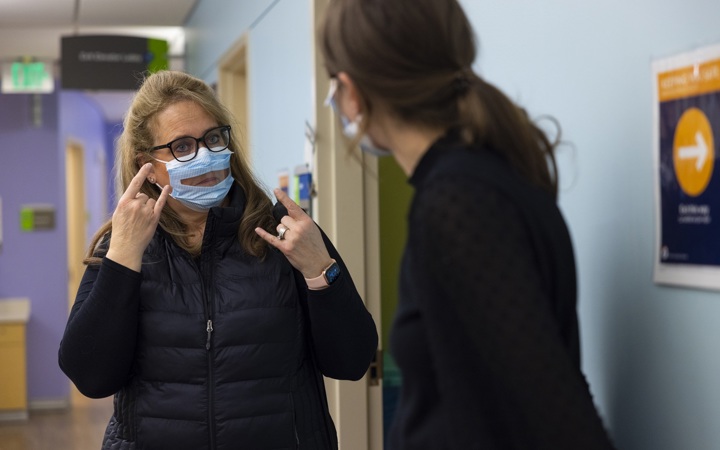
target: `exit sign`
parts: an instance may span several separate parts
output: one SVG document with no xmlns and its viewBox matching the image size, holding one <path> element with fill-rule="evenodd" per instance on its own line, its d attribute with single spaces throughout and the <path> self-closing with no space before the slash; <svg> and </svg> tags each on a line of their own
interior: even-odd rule
<svg viewBox="0 0 720 450">
<path fill-rule="evenodd" d="M 54 89 L 54 80 L 52 74 L 52 65 L 44 62 L 13 62 L 3 64 L 1 90 L 2 93 L 51 93 Z"/>
</svg>

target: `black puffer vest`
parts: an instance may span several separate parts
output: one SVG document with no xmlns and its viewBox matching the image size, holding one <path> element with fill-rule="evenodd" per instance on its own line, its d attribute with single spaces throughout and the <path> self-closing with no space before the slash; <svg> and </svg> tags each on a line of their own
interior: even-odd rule
<svg viewBox="0 0 720 450">
<path fill-rule="evenodd" d="M 139 331 L 133 373 L 127 385 L 115 395 L 115 412 L 106 433 L 103 449 L 171 450 L 304 449 L 336 449 L 337 445 L 335 430 L 328 412 L 320 373 L 316 368 L 307 337 L 307 312 L 297 286 L 295 271 L 281 253 L 272 250 L 263 261 L 247 255 L 238 243 L 237 230 L 243 211 L 244 201 L 236 188 L 233 207 L 211 209 L 208 217 L 201 255 L 197 260 L 178 247 L 162 230 L 157 232 L 143 257 Z"/>
</svg>

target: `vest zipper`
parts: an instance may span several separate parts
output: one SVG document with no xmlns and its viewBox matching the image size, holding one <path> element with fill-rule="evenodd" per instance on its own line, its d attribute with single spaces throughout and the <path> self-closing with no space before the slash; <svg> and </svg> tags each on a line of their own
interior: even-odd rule
<svg viewBox="0 0 720 450">
<path fill-rule="evenodd" d="M 206 322 L 205 330 L 207 334 L 206 343 L 208 375 L 208 421 L 210 449 L 215 450 L 216 446 L 215 438 L 214 407 L 214 378 L 212 357 L 213 351 L 211 339 L 212 338 L 213 326 L 212 322 L 213 312 L 211 293 L 207 291 L 207 286 L 213 286 L 212 279 L 212 274 L 210 274 L 210 279 L 206 281 L 203 271 L 203 264 L 198 263 L 197 266 L 200 273 L 201 288 L 204 302 L 205 302 Z"/>
<path fill-rule="evenodd" d="M 210 350 L 211 342 L 211 337 L 213 329 L 212 324 L 212 320 L 208 319 L 207 323 L 207 327 L 206 329 L 207 333 L 206 350 Z"/>
<path fill-rule="evenodd" d="M 208 318 L 207 327 L 208 338 L 206 345 L 207 350 L 208 372 L 208 424 L 210 436 L 210 449 L 215 450 L 216 446 L 215 439 L 214 406 L 214 377 L 212 359 L 213 348 L 211 349 L 210 341 L 212 330 L 212 320 Z"/>
</svg>

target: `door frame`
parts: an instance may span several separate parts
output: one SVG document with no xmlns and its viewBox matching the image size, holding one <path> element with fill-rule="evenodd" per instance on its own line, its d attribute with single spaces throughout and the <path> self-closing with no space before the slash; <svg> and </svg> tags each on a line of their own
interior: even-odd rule
<svg viewBox="0 0 720 450">
<path fill-rule="evenodd" d="M 247 31 L 235 42 L 223 56 L 218 65 L 218 72 L 217 95 L 221 102 L 232 114 L 235 123 L 230 124 L 240 141 L 240 147 L 247 164 L 251 167 L 252 155 L 250 144 L 250 122 L 251 118 L 249 112 L 250 99 L 249 84 L 249 75 L 250 71 L 248 55 L 249 37 Z"/>
<path fill-rule="evenodd" d="M 68 310 L 72 307 L 84 270 L 83 260 L 86 248 L 87 224 L 87 211 L 85 193 L 85 154 L 83 145 L 79 142 L 72 140 L 67 140 L 65 151 L 65 164 L 67 243 L 68 281 Z"/>
<path fill-rule="evenodd" d="M 83 144 L 70 138 L 65 145 L 65 173 L 66 207 L 66 221 L 68 284 L 67 292 L 68 312 L 72 308 L 85 268 L 83 261 L 86 249 L 87 211 L 85 192 L 85 153 Z M 70 394 L 61 407 L 65 407 L 69 404 L 74 405 L 80 405 L 87 401 L 74 385 L 70 382 Z M 37 409 L 42 408 L 33 403 L 32 408 Z M 42 409 L 46 409 L 51 406 L 44 405 Z"/>
<path fill-rule="evenodd" d="M 366 158 L 358 148 L 350 150 L 348 140 L 340 133 L 336 117 L 332 110 L 323 105 L 329 86 L 329 79 L 315 37 L 313 33 L 314 102 L 315 107 L 316 141 L 312 174 L 317 194 L 313 200 L 314 218 L 334 243 L 350 271 L 357 288 L 375 322 L 379 337 L 381 332 L 380 297 L 379 214 L 377 168 L 377 159 L 370 157 Z M 351 382 L 326 379 L 329 406 L 337 427 L 340 448 L 344 450 L 383 450 L 383 438 L 382 379 L 378 385 L 369 386 L 367 373 L 359 382 Z M 312 29 L 315 34 L 329 0 L 312 0 Z"/>
</svg>

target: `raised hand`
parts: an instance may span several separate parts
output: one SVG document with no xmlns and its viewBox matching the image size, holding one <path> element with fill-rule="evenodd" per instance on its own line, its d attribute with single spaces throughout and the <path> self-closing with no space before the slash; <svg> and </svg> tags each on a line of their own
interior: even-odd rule
<svg viewBox="0 0 720 450">
<path fill-rule="evenodd" d="M 319 229 L 312 219 L 293 201 L 280 189 L 275 189 L 274 192 L 278 200 L 287 208 L 288 214 L 281 219 L 281 223 L 277 227 L 278 235 L 283 235 L 282 239 L 265 231 L 259 227 L 255 229 L 256 233 L 269 243 L 280 250 L 287 258 L 289 262 L 307 278 L 313 278 L 319 276 L 322 272 L 331 262 L 331 258 L 324 243 Z"/>
<path fill-rule="evenodd" d="M 149 198 L 146 194 L 140 192 L 141 187 L 151 170 L 153 164 L 147 163 L 141 167 L 120 199 L 112 217 L 112 233 L 107 257 L 117 263 L 139 272 L 141 267 L 142 256 L 156 230 L 160 217 L 161 212 L 172 189 L 169 185 L 165 186 L 157 200 Z"/>
</svg>

